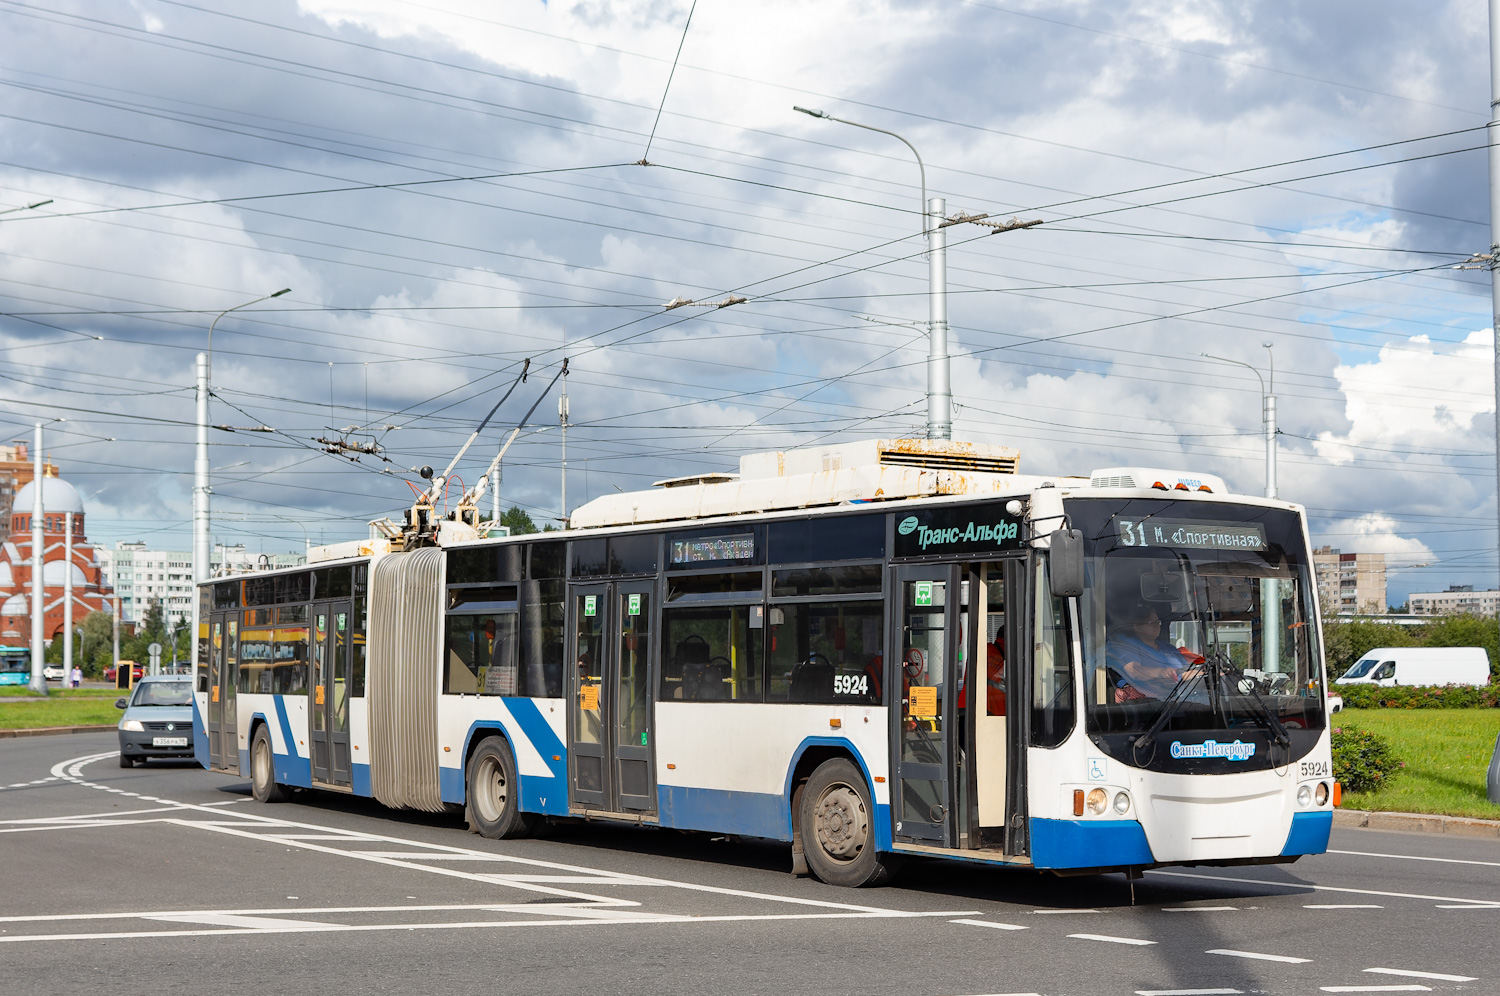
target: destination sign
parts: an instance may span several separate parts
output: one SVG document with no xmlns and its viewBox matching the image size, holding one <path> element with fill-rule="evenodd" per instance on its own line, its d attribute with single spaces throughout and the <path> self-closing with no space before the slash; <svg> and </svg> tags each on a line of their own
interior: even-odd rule
<svg viewBox="0 0 1500 996">
<path fill-rule="evenodd" d="M 690 564 L 712 562 L 753 560 L 755 556 L 755 538 L 753 533 L 748 533 L 684 540 L 672 540 L 671 545 L 671 564 Z"/>
<path fill-rule="evenodd" d="M 1165 519 L 1152 517 L 1145 519 L 1116 518 L 1119 545 L 1127 547 L 1162 547 L 1188 549 L 1263 551 L 1267 546 L 1264 526 L 1260 524 L 1236 525 Z"/>
</svg>

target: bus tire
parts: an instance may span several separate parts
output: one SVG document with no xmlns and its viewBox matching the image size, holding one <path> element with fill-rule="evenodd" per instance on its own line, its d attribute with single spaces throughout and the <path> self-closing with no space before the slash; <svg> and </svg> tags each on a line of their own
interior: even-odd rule
<svg viewBox="0 0 1500 996">
<path fill-rule="evenodd" d="M 250 753 L 251 783 L 252 795 L 255 800 L 262 803 L 276 803 L 285 800 L 284 788 L 276 782 L 274 776 L 274 758 L 270 736 L 266 727 L 262 724 L 257 729 L 252 741 Z"/>
<path fill-rule="evenodd" d="M 798 819 L 807 864 L 817 878 L 830 885 L 853 887 L 882 884 L 890 880 L 895 870 L 894 856 L 878 854 L 875 844 L 875 813 L 868 788 L 859 769 L 846 758 L 834 758 L 824 762 L 815 769 L 802 792 Z"/>
<path fill-rule="evenodd" d="M 469 759 L 467 775 L 465 817 L 470 830 L 490 839 L 518 838 L 530 835 L 536 827 L 536 817 L 519 810 L 519 781 L 512 751 L 507 742 L 499 736 L 490 736 L 482 740 Z"/>
</svg>

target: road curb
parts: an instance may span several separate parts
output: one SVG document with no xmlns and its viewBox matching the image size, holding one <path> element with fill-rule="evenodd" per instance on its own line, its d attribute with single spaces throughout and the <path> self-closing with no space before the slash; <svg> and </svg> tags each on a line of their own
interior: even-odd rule
<svg viewBox="0 0 1500 996">
<path fill-rule="evenodd" d="M 1469 837 L 1500 838 L 1500 821 L 1429 814 L 1372 811 L 1336 810 L 1333 815 L 1335 827 L 1353 827 L 1366 829 L 1449 834 Z"/>
<path fill-rule="evenodd" d="M 108 731 L 118 729 L 114 723 L 105 725 L 90 725 L 24 729 L 0 729 L 0 739 L 23 737 L 51 735 L 85 733 Z"/>
</svg>

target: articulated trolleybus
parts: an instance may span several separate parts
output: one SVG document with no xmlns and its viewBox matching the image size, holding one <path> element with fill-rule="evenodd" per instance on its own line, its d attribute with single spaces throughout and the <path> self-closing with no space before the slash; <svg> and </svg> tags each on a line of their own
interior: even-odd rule
<svg viewBox="0 0 1500 996">
<path fill-rule="evenodd" d="M 274 802 L 290 787 L 368 795 L 393 808 L 464 809 L 471 830 L 496 839 L 526 834 L 549 817 L 608 820 L 790 841 L 794 871 L 850 887 L 883 881 L 906 854 L 988 862 L 1070 873 L 1291 861 L 1327 849 L 1334 801 L 1318 610 L 1303 509 L 1284 502 L 1230 494 L 1218 478 L 1136 468 L 1103 469 L 1086 478 L 1022 476 L 1010 448 L 903 439 L 745 456 L 739 472 L 668 480 L 647 491 L 605 496 L 578 508 L 565 532 L 485 539 L 472 495 L 447 515 L 421 500 L 400 523 L 373 522 L 371 540 L 318 549 L 310 566 L 218 579 L 200 585 L 195 744 L 205 767 L 250 776 L 255 799 Z"/>
</svg>

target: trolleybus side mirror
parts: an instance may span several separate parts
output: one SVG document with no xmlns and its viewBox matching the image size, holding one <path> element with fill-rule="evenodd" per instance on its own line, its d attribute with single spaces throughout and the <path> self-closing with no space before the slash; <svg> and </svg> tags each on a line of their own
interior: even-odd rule
<svg viewBox="0 0 1500 996">
<path fill-rule="evenodd" d="M 1080 529 L 1060 529 L 1051 533 L 1049 551 L 1049 574 L 1051 594 L 1058 598 L 1076 597 L 1083 594 L 1084 574 L 1083 535 Z"/>
</svg>

